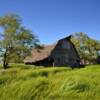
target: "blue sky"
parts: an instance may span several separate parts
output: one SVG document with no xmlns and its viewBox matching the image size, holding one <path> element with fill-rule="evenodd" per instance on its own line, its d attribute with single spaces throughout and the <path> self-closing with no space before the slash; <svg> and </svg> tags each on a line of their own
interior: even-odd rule
<svg viewBox="0 0 100 100">
<path fill-rule="evenodd" d="M 17 15 L 21 16 L 23 23 L 26 27 L 32 30 L 39 38 L 42 44 L 51 44 L 57 41 L 57 40 L 75 32 L 84 32 L 88 34 L 91 37 L 95 39 L 100 40 L 100 0 L 0 0 L 0 16 L 11 13 L 19 14 Z"/>
</svg>

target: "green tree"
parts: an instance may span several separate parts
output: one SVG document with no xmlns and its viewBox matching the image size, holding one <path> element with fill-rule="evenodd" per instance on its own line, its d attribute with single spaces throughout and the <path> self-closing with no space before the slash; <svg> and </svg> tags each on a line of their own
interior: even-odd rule
<svg viewBox="0 0 100 100">
<path fill-rule="evenodd" d="M 81 32 L 77 33 L 74 33 L 73 36 L 72 40 L 73 42 L 76 46 L 78 52 L 80 56 L 80 58 L 84 59 L 84 61 L 88 61 L 88 63 L 93 63 L 93 62 L 98 56 L 98 52 L 100 49 L 100 42 L 95 40 L 91 38 L 86 34 Z"/>
<path fill-rule="evenodd" d="M 23 60 L 26 56 L 30 54 L 31 49 L 38 40 L 34 34 L 29 30 L 22 26 L 20 17 L 16 15 L 15 15 L 11 14 L 13 15 L 8 15 L 0 17 L 0 25 L 3 30 L 4 30 L 3 33 L 0 33 L 1 38 L 0 41 L 0 54 L 3 58 L 3 67 L 6 69 L 7 68 L 10 61 L 20 59 L 20 61 L 24 61 Z"/>
</svg>

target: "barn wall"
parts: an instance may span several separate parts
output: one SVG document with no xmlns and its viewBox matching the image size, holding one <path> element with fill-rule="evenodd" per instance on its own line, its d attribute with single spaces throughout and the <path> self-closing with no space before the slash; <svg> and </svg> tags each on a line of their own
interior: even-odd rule
<svg viewBox="0 0 100 100">
<path fill-rule="evenodd" d="M 75 50 L 75 49 L 72 44 L 71 42 L 70 42 L 66 39 L 61 39 L 63 40 L 59 40 L 56 46 L 52 52 L 50 56 L 50 57 L 54 59 L 54 62 L 56 66 L 60 66 L 61 64 L 61 66 L 72 65 L 76 63 L 77 63 L 78 59 L 79 61 L 79 56 L 78 56 L 76 51 Z"/>
</svg>

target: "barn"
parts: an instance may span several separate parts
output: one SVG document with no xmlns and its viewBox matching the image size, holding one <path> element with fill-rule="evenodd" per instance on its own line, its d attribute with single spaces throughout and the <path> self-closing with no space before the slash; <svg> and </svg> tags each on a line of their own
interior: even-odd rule
<svg viewBox="0 0 100 100">
<path fill-rule="evenodd" d="M 32 64 L 40 66 L 72 66 L 70 67 L 80 66 L 80 58 L 76 49 L 74 45 L 71 41 L 71 36 L 67 36 L 69 37 L 66 37 L 62 39 L 61 39 L 55 44 L 47 46 L 43 46 L 45 47 L 41 49 L 34 49 L 33 48 L 32 53 L 30 57 L 26 57 L 26 59 L 24 61 L 25 64 Z"/>
</svg>

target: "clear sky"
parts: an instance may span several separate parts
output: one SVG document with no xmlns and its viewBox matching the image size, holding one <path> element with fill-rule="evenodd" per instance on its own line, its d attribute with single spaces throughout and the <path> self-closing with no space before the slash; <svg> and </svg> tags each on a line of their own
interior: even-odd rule
<svg viewBox="0 0 100 100">
<path fill-rule="evenodd" d="M 7 14 L 12 13 L 18 14 L 22 19 L 25 26 L 30 29 L 36 34 L 37 34 L 42 44 L 51 44 L 55 42 L 59 39 L 69 35 L 70 34 L 76 32 L 84 32 L 88 34 L 91 37 L 95 39 L 100 40 L 100 0 L 0 0 L 0 16 Z"/>
</svg>

